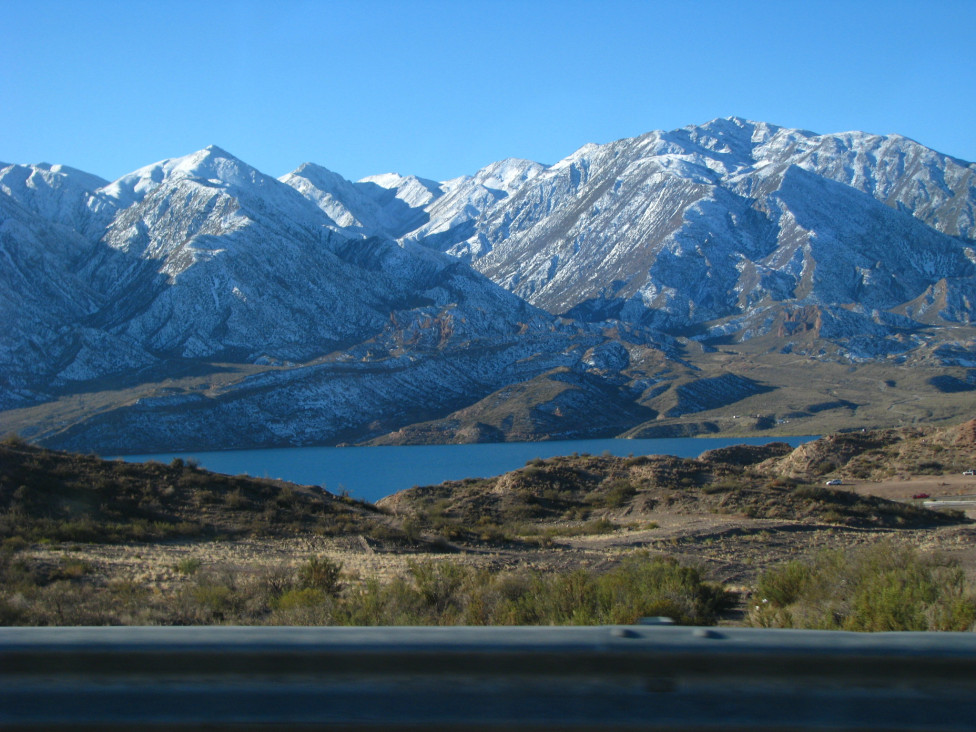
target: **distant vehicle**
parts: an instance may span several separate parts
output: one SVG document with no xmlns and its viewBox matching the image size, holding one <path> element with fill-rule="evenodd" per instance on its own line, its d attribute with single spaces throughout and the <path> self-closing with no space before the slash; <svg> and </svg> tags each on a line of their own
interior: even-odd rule
<svg viewBox="0 0 976 732">
<path fill-rule="evenodd" d="M 963 472 L 963 475 L 968 476 L 976 476 L 976 470 L 967 470 Z"/>
<path fill-rule="evenodd" d="M 826 486 L 830 486 L 843 485 L 842 480 L 838 479 L 833 479 L 826 481 Z"/>
<path fill-rule="evenodd" d="M 926 493 L 920 493 L 912 495 L 914 496 L 911 497 L 916 500 L 925 499 L 926 499 L 930 498 L 930 494 Z"/>
</svg>

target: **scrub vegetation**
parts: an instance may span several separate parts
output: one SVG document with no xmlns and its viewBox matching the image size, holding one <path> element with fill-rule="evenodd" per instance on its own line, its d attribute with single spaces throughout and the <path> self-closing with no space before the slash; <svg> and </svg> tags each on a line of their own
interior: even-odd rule
<svg viewBox="0 0 976 732">
<path fill-rule="evenodd" d="M 314 557 L 294 569 L 273 568 L 255 572 L 239 567 L 217 567 L 196 573 L 169 593 L 128 582 L 117 582 L 98 588 L 84 580 L 90 568 L 70 558 L 44 570 L 6 553 L 0 559 L 0 625 L 210 624 L 445 625 L 632 624 L 647 616 L 666 616 L 681 624 L 711 625 L 730 604 L 730 595 L 717 584 L 705 581 L 698 570 L 665 558 L 634 555 L 608 572 L 577 570 L 552 573 L 524 570 L 494 572 L 449 562 L 410 561 L 405 575 L 385 582 L 374 579 L 350 582 L 339 563 L 327 557 Z"/>
<path fill-rule="evenodd" d="M 976 587 L 968 584 L 958 563 L 937 555 L 922 555 L 915 550 L 884 542 L 853 554 L 838 550 L 824 551 L 811 561 L 792 561 L 764 573 L 752 598 L 752 606 L 748 616 L 750 626 L 866 631 L 921 631 L 928 630 L 961 631 L 971 629 L 976 621 Z"/>
<path fill-rule="evenodd" d="M 541 460 L 495 478 L 463 480 L 404 491 L 373 505 L 333 495 L 315 486 L 209 473 L 188 461 L 136 464 L 44 450 L 12 437 L 0 442 L 0 625 L 235 624 L 425 625 L 430 624 L 624 624 L 662 615 L 681 623 L 868 630 L 968 630 L 976 623 L 973 522 L 960 510 L 934 511 L 910 496 L 911 474 L 948 486 L 933 464 L 948 466 L 959 479 L 976 457 L 976 422 L 946 429 L 888 431 L 831 436 L 793 450 L 783 443 L 716 449 L 695 459 L 577 455 Z M 894 470 L 899 501 L 861 493 L 851 481 L 883 479 Z"/>
</svg>

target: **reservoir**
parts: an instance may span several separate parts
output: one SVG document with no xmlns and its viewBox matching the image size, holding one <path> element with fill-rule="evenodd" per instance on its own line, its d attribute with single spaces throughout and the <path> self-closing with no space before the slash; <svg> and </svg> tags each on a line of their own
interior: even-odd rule
<svg viewBox="0 0 976 732">
<path fill-rule="evenodd" d="M 193 459 L 208 470 L 232 475 L 247 474 L 256 477 L 275 478 L 301 484 L 319 485 L 336 495 L 342 493 L 371 502 L 416 485 L 427 485 L 466 478 L 491 477 L 523 466 L 530 460 L 576 453 L 598 455 L 606 453 L 619 456 L 670 455 L 681 457 L 696 457 L 706 450 L 740 444 L 760 445 L 780 441 L 795 447 L 813 439 L 817 436 L 794 437 L 646 439 L 642 440 L 614 439 L 445 445 L 352 447 L 308 447 L 133 455 L 124 456 L 125 460 L 170 462 L 173 458 Z"/>
</svg>

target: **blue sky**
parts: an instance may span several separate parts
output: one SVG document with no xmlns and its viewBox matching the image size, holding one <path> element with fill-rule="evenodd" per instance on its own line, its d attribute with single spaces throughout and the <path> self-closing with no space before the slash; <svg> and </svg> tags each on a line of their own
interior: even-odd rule
<svg viewBox="0 0 976 732">
<path fill-rule="evenodd" d="M 310 160 L 352 179 L 392 171 L 442 180 L 465 174 L 506 156 L 552 163 L 588 142 L 602 143 L 656 129 L 670 129 L 732 115 L 825 133 L 852 130 L 904 134 L 942 152 L 976 161 L 976 0 L 674 1 L 411 0 L 186 2 L 8 0 L 0 5 L 0 161 L 64 163 L 112 179 L 150 163 L 217 144 L 266 173 L 279 176 Z"/>
</svg>

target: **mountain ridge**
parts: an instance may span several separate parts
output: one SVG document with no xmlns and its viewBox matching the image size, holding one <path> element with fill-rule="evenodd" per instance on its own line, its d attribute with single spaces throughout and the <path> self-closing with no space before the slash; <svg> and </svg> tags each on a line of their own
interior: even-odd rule
<svg viewBox="0 0 976 732">
<path fill-rule="evenodd" d="M 845 424 L 890 424 L 911 398 L 905 388 L 931 397 L 907 410 L 912 419 L 947 419 L 969 406 L 976 343 L 972 330 L 976 295 L 976 165 L 937 153 L 905 137 L 852 132 L 827 136 L 734 117 L 599 145 L 587 144 L 551 166 L 511 157 L 443 183 L 408 175 L 381 174 L 353 182 L 313 162 L 275 179 L 214 145 L 181 157 L 158 161 L 111 182 L 58 164 L 0 166 L 0 245 L 7 265 L 0 273 L 0 312 L 11 325 L 0 343 L 0 417 L 32 439 L 75 449 L 108 445 L 114 453 L 186 445 L 333 444 L 340 441 L 527 439 L 743 429 L 728 422 L 725 410 L 752 405 L 755 430 L 788 423 L 790 414 L 833 429 L 811 405 L 837 403 Z M 872 379 L 855 377 L 845 393 L 829 363 L 855 370 L 919 368 L 917 378 L 880 378 L 893 384 L 877 407 L 855 393 Z M 802 397 L 785 364 L 801 363 L 812 375 Z M 85 393 L 98 394 L 98 407 L 83 406 Z"/>
</svg>

